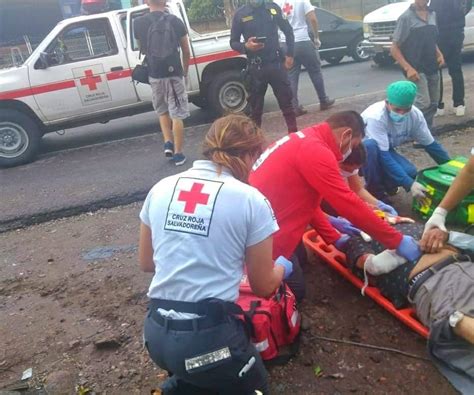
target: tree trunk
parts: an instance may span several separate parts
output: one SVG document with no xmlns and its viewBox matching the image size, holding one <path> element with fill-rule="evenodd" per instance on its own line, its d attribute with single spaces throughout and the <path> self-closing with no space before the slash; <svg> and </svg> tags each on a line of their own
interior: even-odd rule
<svg viewBox="0 0 474 395">
<path fill-rule="evenodd" d="M 229 27 L 230 29 L 235 9 L 233 0 L 225 0 L 223 1 L 224 5 L 224 13 L 227 27 Z"/>
</svg>

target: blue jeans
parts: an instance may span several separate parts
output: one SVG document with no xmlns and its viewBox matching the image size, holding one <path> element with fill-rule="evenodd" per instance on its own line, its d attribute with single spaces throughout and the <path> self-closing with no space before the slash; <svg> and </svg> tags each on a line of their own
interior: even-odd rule
<svg viewBox="0 0 474 395">
<path fill-rule="evenodd" d="M 400 186 L 391 175 L 386 172 L 380 157 L 380 150 L 375 140 L 371 139 L 363 141 L 367 152 L 367 160 L 363 168 L 363 173 L 366 183 L 366 189 L 377 198 L 382 200 L 386 195 L 386 191 L 393 189 Z M 417 175 L 417 169 L 412 163 L 393 149 L 391 148 L 389 152 L 393 160 L 395 160 L 410 177 L 414 179 Z"/>
<path fill-rule="evenodd" d="M 294 54 L 294 66 L 289 70 L 288 74 L 292 92 L 293 94 L 293 101 L 292 101 L 294 109 L 299 108 L 298 93 L 299 78 L 301 71 L 301 66 L 304 66 L 307 71 L 318 96 L 320 102 L 323 103 L 329 101 L 325 91 L 325 87 L 321 69 L 321 62 L 318 51 L 310 40 L 295 43 Z"/>
</svg>

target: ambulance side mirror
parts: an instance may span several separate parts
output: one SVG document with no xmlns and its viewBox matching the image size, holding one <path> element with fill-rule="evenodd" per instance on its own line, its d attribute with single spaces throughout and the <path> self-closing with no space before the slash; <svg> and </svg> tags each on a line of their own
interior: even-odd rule
<svg viewBox="0 0 474 395">
<path fill-rule="evenodd" d="M 36 69 L 47 69 L 49 66 L 50 55 L 49 54 L 45 52 L 41 52 L 39 57 L 34 67 Z"/>
</svg>

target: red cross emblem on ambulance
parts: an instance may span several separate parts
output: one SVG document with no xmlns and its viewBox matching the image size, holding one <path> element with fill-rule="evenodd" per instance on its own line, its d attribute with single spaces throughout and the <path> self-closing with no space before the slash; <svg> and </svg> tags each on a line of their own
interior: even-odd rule
<svg viewBox="0 0 474 395">
<path fill-rule="evenodd" d="M 87 85 L 89 90 L 92 91 L 97 90 L 97 84 L 103 81 L 99 75 L 94 76 L 93 71 L 89 69 L 90 70 L 85 70 L 84 75 L 85 73 L 85 78 L 82 78 L 79 80 L 81 85 L 83 86 Z"/>
</svg>

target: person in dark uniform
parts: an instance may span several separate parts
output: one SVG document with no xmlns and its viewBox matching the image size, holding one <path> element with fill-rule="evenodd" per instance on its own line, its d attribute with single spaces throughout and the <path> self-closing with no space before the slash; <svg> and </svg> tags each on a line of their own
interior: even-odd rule
<svg viewBox="0 0 474 395">
<path fill-rule="evenodd" d="M 297 132 L 295 111 L 292 104 L 292 94 L 287 72 L 293 65 L 294 45 L 294 36 L 292 27 L 287 20 L 283 18 L 281 9 L 277 4 L 263 0 L 249 0 L 248 4 L 239 8 L 234 15 L 231 32 L 230 45 L 234 50 L 247 55 L 249 75 L 251 79 L 249 97 L 249 101 L 251 108 L 251 117 L 257 125 L 261 127 L 264 102 L 264 97 L 269 83 L 277 99 L 288 128 L 288 132 Z M 283 54 L 279 43 L 278 28 L 282 31 L 286 38 L 287 54 Z M 245 41 L 241 42 L 242 35 Z"/>
</svg>

